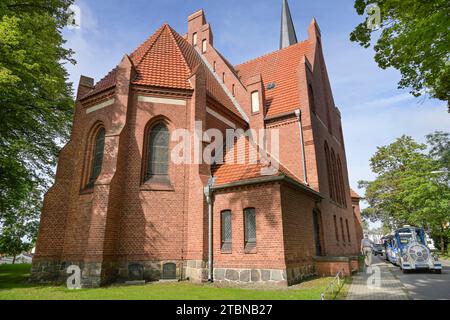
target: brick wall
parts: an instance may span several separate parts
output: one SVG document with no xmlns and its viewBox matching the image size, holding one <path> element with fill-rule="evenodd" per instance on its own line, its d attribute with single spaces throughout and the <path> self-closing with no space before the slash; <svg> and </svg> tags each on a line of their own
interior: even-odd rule
<svg viewBox="0 0 450 320">
<path fill-rule="evenodd" d="M 281 212 L 280 184 L 272 184 L 268 185 L 252 186 L 215 192 L 214 209 L 214 268 L 252 268 L 285 269 L 285 264 L 283 242 L 283 226 Z M 246 254 L 244 240 L 244 208 L 256 208 L 256 231 L 257 237 L 256 250 Z M 232 252 L 222 253 L 221 248 L 221 212 L 225 210 L 231 210 L 232 214 Z"/>
</svg>

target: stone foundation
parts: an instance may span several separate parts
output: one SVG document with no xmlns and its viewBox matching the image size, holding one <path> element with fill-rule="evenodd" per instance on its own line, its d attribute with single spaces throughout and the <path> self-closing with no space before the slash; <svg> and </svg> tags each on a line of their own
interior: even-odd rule
<svg viewBox="0 0 450 320">
<path fill-rule="evenodd" d="M 47 261 L 40 261 L 38 262 L 33 262 L 29 281 L 33 283 L 64 284 L 70 275 L 67 272 L 67 267 L 74 265 L 79 266 L 81 270 L 81 283 L 82 287 L 87 288 L 98 287 L 106 283 L 102 279 L 102 263 L 93 262 L 88 263 L 82 262 L 69 262 Z"/>
<path fill-rule="evenodd" d="M 214 282 L 220 284 L 234 286 L 248 285 L 265 286 L 287 286 L 288 281 L 286 271 L 278 269 L 245 269 L 223 268 L 214 268 Z"/>
<path fill-rule="evenodd" d="M 150 282 L 162 280 L 181 280 L 185 278 L 183 274 L 184 267 L 182 261 L 169 261 L 107 262 L 69 262 L 47 261 L 41 261 L 37 262 L 33 262 L 30 279 L 31 283 L 64 284 L 71 274 L 67 274 L 67 268 L 72 265 L 76 265 L 80 267 L 81 271 L 81 284 L 83 288 L 92 288 L 101 286 L 116 282 L 123 283 L 127 281 L 143 281 Z"/>
<path fill-rule="evenodd" d="M 68 266 L 75 265 L 80 267 L 82 272 L 81 279 L 82 287 L 87 288 L 98 287 L 116 282 L 121 283 L 129 281 L 140 281 L 151 282 L 163 280 L 188 280 L 195 283 L 203 283 L 208 281 L 208 270 L 206 261 L 198 260 L 190 260 L 188 261 L 140 261 L 91 263 L 79 262 L 59 262 L 51 261 L 33 262 L 32 271 L 30 281 L 36 283 L 43 283 L 64 284 L 69 276 L 66 271 Z M 317 274 L 329 275 L 343 266 L 339 264 L 323 261 L 317 264 L 317 273 L 315 266 L 309 264 L 282 269 L 249 269 L 227 268 L 214 268 L 214 282 L 221 285 L 234 286 L 243 286 L 247 285 L 258 286 L 281 286 L 285 287 L 299 283 Z M 349 258 L 342 262 L 346 271 L 350 270 Z M 331 264 L 333 266 L 332 270 L 328 270 Z"/>
<path fill-rule="evenodd" d="M 189 260 L 186 264 L 184 271 L 185 279 L 195 283 L 200 283 L 207 282 L 208 280 L 208 272 L 207 263 L 206 261 L 198 260 Z"/>
</svg>

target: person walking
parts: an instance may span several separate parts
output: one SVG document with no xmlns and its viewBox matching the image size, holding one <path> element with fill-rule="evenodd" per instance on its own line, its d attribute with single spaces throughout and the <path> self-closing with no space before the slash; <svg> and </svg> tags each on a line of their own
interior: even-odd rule
<svg viewBox="0 0 450 320">
<path fill-rule="evenodd" d="M 373 244 L 371 240 L 369 239 L 367 233 L 362 240 L 361 243 L 361 251 L 362 253 L 365 257 L 365 265 L 368 267 L 370 267 L 372 263 L 372 256 Z"/>
</svg>

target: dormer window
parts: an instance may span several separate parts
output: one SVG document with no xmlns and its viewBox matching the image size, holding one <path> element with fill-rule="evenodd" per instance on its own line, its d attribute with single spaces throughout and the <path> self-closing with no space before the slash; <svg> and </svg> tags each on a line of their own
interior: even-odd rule
<svg viewBox="0 0 450 320">
<path fill-rule="evenodd" d="M 202 52 L 205 53 L 206 53 L 207 47 L 207 41 L 205 38 L 202 42 Z"/>
<path fill-rule="evenodd" d="M 197 46 L 198 41 L 198 37 L 197 33 L 194 33 L 193 36 L 192 40 L 193 46 Z"/>
<path fill-rule="evenodd" d="M 258 113 L 260 109 L 259 92 L 257 91 L 253 91 L 251 95 L 251 99 L 252 113 Z"/>
</svg>

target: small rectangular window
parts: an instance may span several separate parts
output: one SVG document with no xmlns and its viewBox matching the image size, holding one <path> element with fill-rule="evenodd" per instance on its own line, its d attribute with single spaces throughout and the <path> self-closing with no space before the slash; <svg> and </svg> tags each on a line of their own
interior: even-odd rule
<svg viewBox="0 0 450 320">
<path fill-rule="evenodd" d="M 256 113 L 259 112 L 260 108 L 259 93 L 260 92 L 256 91 L 251 94 L 251 95 L 252 113 Z"/>
<path fill-rule="evenodd" d="M 222 82 L 225 83 L 225 72 L 223 72 L 222 77 Z"/>
<path fill-rule="evenodd" d="M 206 53 L 207 49 L 207 41 L 206 39 L 202 41 L 202 52 L 205 53 Z"/>
<path fill-rule="evenodd" d="M 221 214 L 221 247 L 222 251 L 231 251 L 232 247 L 232 216 L 231 211 L 227 210 L 228 211 L 223 211 Z"/>
<path fill-rule="evenodd" d="M 246 248 L 250 248 L 256 246 L 256 212 L 254 208 L 244 209 L 244 214 L 245 240 L 245 244 Z"/>
<path fill-rule="evenodd" d="M 193 41 L 193 46 L 197 46 L 198 38 L 197 33 L 194 33 L 193 36 L 192 43 Z"/>
</svg>

